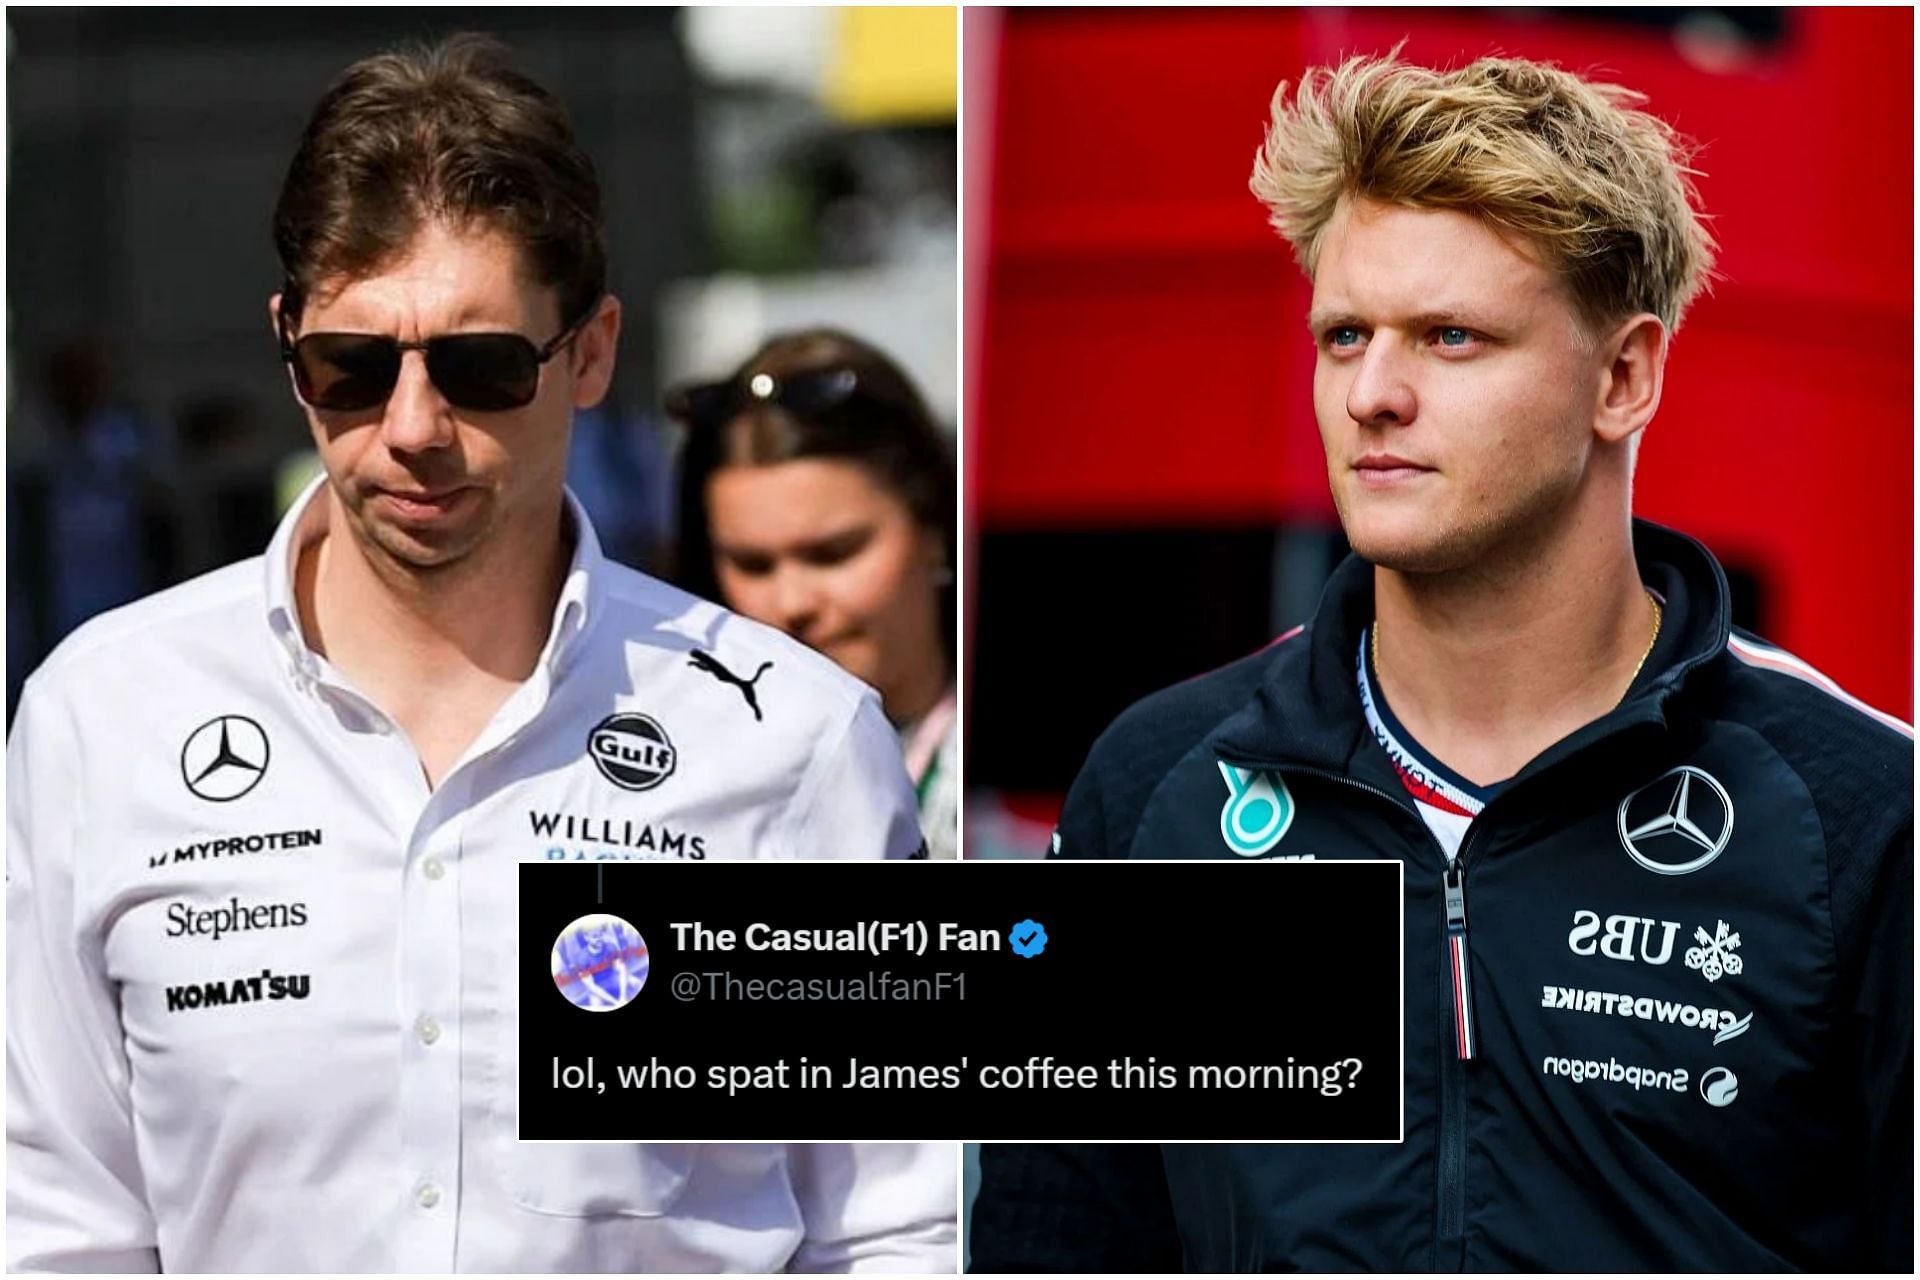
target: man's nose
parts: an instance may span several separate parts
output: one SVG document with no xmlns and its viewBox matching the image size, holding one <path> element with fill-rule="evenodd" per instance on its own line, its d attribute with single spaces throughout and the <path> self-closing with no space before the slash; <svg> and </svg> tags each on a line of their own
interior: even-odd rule
<svg viewBox="0 0 1920 1280">
<path fill-rule="evenodd" d="M 1417 401 L 1413 390 L 1411 361 L 1415 358 L 1383 335 L 1376 335 L 1358 360 L 1347 398 L 1347 412 L 1354 421 L 1363 425 L 1406 425 L 1412 421 L 1417 411 Z"/>
<path fill-rule="evenodd" d="M 452 407 L 428 377 L 425 352 L 408 350 L 402 354 L 401 369 L 394 389 L 387 402 L 383 426 L 384 435 L 389 448 L 398 453 L 417 453 L 447 446 L 454 438 Z"/>
</svg>

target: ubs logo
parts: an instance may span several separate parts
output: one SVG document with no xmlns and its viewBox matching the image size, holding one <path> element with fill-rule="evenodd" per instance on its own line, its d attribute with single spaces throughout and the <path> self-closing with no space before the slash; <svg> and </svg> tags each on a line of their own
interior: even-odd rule
<svg viewBox="0 0 1920 1280">
<path fill-rule="evenodd" d="M 1568 936 L 1569 949 L 1576 955 L 1591 956 L 1598 954 L 1610 959 L 1628 961 L 1640 960 L 1653 965 L 1664 965 L 1671 959 L 1675 938 L 1681 926 L 1675 922 L 1623 915 L 1609 915 L 1603 919 L 1593 910 L 1577 910 L 1574 916 L 1573 927 Z"/>
<path fill-rule="evenodd" d="M 270 756 L 269 741 L 259 723 L 243 715 L 222 715 L 205 723 L 191 733 L 182 748 L 181 760 L 182 778 L 188 790 L 198 797 L 215 803 L 236 800 L 253 789 L 264 776 Z"/>
<path fill-rule="evenodd" d="M 588 735 L 588 754 L 603 775 L 619 787 L 633 791 L 651 790 L 669 778 L 677 765 L 677 752 L 664 730 L 655 720 L 643 714 L 628 712 L 611 715 L 602 720 Z"/>
</svg>

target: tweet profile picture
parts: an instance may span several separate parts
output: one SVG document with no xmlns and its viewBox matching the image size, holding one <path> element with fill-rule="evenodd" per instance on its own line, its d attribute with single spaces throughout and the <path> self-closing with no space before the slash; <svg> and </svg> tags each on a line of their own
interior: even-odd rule
<svg viewBox="0 0 1920 1280">
<path fill-rule="evenodd" d="M 561 931 L 551 951 L 551 971 L 558 990 L 575 1006 L 598 1013 L 626 1006 L 644 988 L 649 968 L 648 947 L 643 937 L 628 921 L 610 914 L 590 914 L 574 920 Z"/>
</svg>

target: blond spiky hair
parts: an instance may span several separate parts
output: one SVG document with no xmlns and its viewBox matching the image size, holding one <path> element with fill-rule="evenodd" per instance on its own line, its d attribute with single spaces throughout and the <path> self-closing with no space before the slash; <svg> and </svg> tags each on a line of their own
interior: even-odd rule
<svg viewBox="0 0 1920 1280">
<path fill-rule="evenodd" d="M 1595 329 L 1644 311 L 1656 314 L 1672 333 L 1690 302 L 1709 283 L 1715 247 L 1691 181 L 1693 148 L 1666 123 L 1637 107 L 1645 96 L 1618 85 L 1589 82 L 1546 63 L 1489 57 L 1448 73 L 1399 62 L 1398 47 L 1384 58 L 1353 57 L 1335 69 L 1315 68 L 1305 73 L 1290 105 L 1283 81 L 1272 99 L 1272 120 L 1249 183 L 1309 277 L 1316 269 L 1322 238 L 1342 194 L 1413 207 L 1466 210 L 1531 241 L 1565 278 L 1583 315 Z"/>
</svg>

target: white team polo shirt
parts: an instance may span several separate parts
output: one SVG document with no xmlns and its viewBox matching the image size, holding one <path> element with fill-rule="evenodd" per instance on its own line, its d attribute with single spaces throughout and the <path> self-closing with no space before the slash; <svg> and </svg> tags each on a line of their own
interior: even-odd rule
<svg viewBox="0 0 1920 1280">
<path fill-rule="evenodd" d="M 952 1270 L 956 1155 L 953 1145 L 557 1145 L 516 1143 L 516 864 L 553 858 L 715 860 L 909 857 L 922 843 L 897 742 L 871 690 L 783 635 L 604 559 L 582 509 L 569 498 L 577 545 L 539 664 L 434 791 L 404 733 L 303 642 L 291 587 L 295 552 L 323 532 L 328 511 L 317 483 L 282 523 L 268 552 L 94 620 L 64 643 L 26 685 L 8 748 L 7 1260 L 11 1269 L 703 1271 L 802 1269 Z"/>
</svg>

